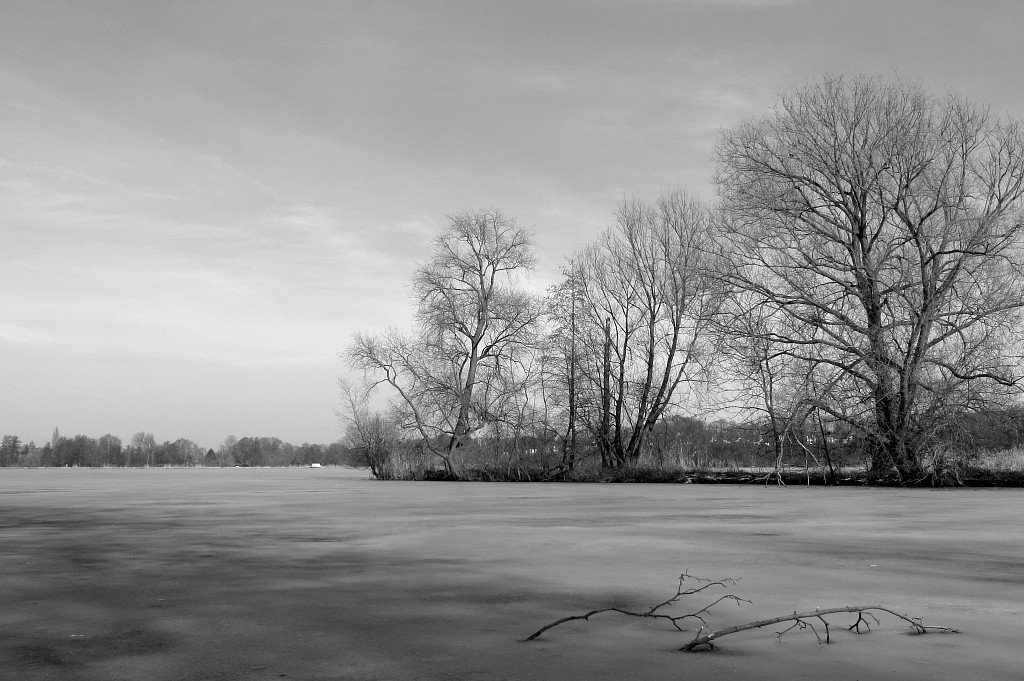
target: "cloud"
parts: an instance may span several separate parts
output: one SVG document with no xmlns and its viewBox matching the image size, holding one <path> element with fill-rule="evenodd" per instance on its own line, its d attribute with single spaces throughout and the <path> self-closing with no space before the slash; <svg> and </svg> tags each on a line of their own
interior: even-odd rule
<svg viewBox="0 0 1024 681">
<path fill-rule="evenodd" d="M 0 126 L 5 132 L 0 174 L 0 320 L 0 339 L 11 353 L 39 349 L 19 395 L 39 413 L 51 409 L 47 394 L 33 384 L 74 385 L 63 404 L 68 410 L 93 399 L 89 388 L 110 369 L 129 392 L 133 374 L 155 371 L 167 396 L 140 392 L 110 408 L 130 411 L 135 403 L 162 400 L 151 416 L 167 419 L 198 393 L 229 401 L 232 393 L 212 377 L 245 385 L 243 400 L 297 420 L 298 400 L 315 376 L 332 383 L 337 353 L 356 330 L 408 325 L 408 277 L 449 213 L 494 206 L 536 229 L 542 266 L 533 286 L 555 280 L 561 259 L 584 245 L 610 223 L 616 204 L 627 195 L 647 199 L 681 186 L 710 199 L 711 153 L 717 132 L 770 107 L 779 93 L 824 70 L 886 72 L 894 68 L 937 89 L 951 86 L 1020 116 L 1024 101 L 1014 80 L 1024 49 L 1014 29 L 1024 20 L 1022 3 L 815 3 L 759 0 L 515 3 L 449 2 L 298 3 L 143 3 L 10 0 L 0 23 Z M 243 409 L 222 418 L 243 423 Z"/>
<path fill-rule="evenodd" d="M 0 324 L 0 340 L 12 343 L 37 346 L 54 345 L 54 339 L 49 335 L 26 327 L 8 324 Z"/>
</svg>

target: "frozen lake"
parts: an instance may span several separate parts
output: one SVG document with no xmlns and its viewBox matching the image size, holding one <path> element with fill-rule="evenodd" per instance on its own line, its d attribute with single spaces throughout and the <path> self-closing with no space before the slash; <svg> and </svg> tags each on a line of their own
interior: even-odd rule
<svg viewBox="0 0 1024 681">
<path fill-rule="evenodd" d="M 0 469 L 0 574 L 4 604 L 0 612 L 0 678 L 100 680 L 267 679 L 882 679 L 1020 679 L 1024 626 L 1024 490 L 914 490 L 743 486 L 416 483 L 368 481 L 364 472 L 328 469 Z M 854 616 L 832 616 L 834 644 L 820 647 L 807 631 L 776 638 L 778 626 L 725 638 L 714 652 L 680 653 L 675 650 L 693 636 L 656 623 L 612 614 L 559 626 L 530 644 L 520 640 L 553 619 L 611 605 L 646 608 L 673 595 L 681 571 L 703 576 L 741 578 L 733 591 L 754 604 L 720 606 L 710 616 L 716 628 L 800 610 L 866 603 L 880 603 L 964 633 L 908 636 L 902 623 L 890 617 L 862 637 L 844 631 Z"/>
</svg>

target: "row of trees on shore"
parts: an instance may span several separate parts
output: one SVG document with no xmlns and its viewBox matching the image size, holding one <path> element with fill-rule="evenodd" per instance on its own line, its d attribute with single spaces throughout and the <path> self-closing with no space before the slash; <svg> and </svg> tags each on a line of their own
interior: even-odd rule
<svg viewBox="0 0 1024 681">
<path fill-rule="evenodd" d="M 791 449 L 826 458 L 841 450 L 865 465 L 876 480 L 912 485 L 939 475 L 973 447 L 969 415 L 1009 413 L 1021 386 L 1021 316 L 1024 309 L 1024 132 L 1020 124 L 952 94 L 939 97 L 905 81 L 830 76 L 784 96 L 770 113 L 723 132 L 716 147 L 718 203 L 705 204 L 678 190 L 653 201 L 624 199 L 607 231 L 564 262 L 562 281 L 541 297 L 525 289 L 521 276 L 536 266 L 533 235 L 510 217 L 494 210 L 454 214 L 412 276 L 415 329 L 356 334 L 345 355 L 361 379 L 344 382 L 350 441 L 384 478 L 400 474 L 410 461 L 431 461 L 449 478 L 479 467 L 530 470 L 549 478 L 565 475 L 581 464 L 614 470 L 656 458 L 682 460 L 690 444 L 659 438 L 671 418 L 721 413 L 758 432 L 755 443 L 779 461 Z"/>
<path fill-rule="evenodd" d="M 152 433 L 141 431 L 134 434 L 126 444 L 119 437 L 109 434 L 94 438 L 84 435 L 63 438 L 56 428 L 50 441 L 38 446 L 33 442 L 23 443 L 17 435 L 4 435 L 0 441 L 0 466 L 47 467 L 60 466 L 97 467 L 230 466 L 286 466 L 311 464 L 365 466 L 358 453 L 342 443 L 293 445 L 274 437 L 229 437 L 215 450 L 202 448 L 187 438 L 158 443 Z"/>
</svg>

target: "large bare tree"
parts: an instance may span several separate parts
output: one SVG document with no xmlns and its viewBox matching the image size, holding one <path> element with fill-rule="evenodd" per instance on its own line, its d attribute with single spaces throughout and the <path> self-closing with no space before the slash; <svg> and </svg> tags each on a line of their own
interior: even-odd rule
<svg viewBox="0 0 1024 681">
<path fill-rule="evenodd" d="M 1014 343 L 1023 304 L 1021 203 L 1024 187 L 1024 139 L 1019 122 L 1004 120 L 954 95 L 935 97 L 916 85 L 866 77 L 829 77 L 784 96 L 771 113 L 724 132 L 717 147 L 717 182 L 724 210 L 719 231 L 732 262 L 723 273 L 729 284 L 755 296 L 780 322 L 768 337 L 792 357 L 837 371 L 830 396 L 817 405 L 863 431 L 870 445 L 872 473 L 907 484 L 924 478 L 924 457 L 953 414 L 977 408 L 1015 388 L 1021 376 Z M 832 398 L 838 393 L 847 397 L 840 409 Z"/>
<path fill-rule="evenodd" d="M 515 275 L 534 268 L 535 258 L 531 233 L 497 211 L 478 211 L 450 216 L 448 226 L 433 239 L 431 258 L 418 266 L 412 280 L 412 292 L 416 308 L 416 328 L 411 335 L 392 330 L 380 335 L 357 334 L 347 354 L 352 366 L 363 370 L 375 382 L 389 384 L 397 398 L 392 402 L 403 426 L 418 433 L 426 447 L 441 458 L 448 473 L 455 476 L 455 453 L 474 434 L 496 421 L 506 398 L 522 391 L 515 378 L 531 344 L 540 309 L 537 297 L 514 286 Z"/>
<path fill-rule="evenodd" d="M 665 414 L 676 405 L 682 383 L 696 377 L 708 367 L 707 327 L 723 297 L 715 279 L 709 275 L 710 212 L 704 205 L 680 192 L 666 194 L 654 205 L 637 200 L 624 201 L 618 211 L 616 223 L 574 260 L 571 291 L 579 300 L 574 309 L 573 328 L 582 338 L 571 347 L 588 349 L 584 357 L 574 356 L 573 380 L 579 396 L 572 404 L 592 434 L 605 467 L 617 467 L 637 459 L 652 429 Z"/>
</svg>

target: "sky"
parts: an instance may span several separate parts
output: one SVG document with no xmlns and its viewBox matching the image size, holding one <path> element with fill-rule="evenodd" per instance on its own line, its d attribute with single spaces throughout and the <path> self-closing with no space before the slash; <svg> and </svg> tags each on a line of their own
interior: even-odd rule
<svg viewBox="0 0 1024 681">
<path fill-rule="evenodd" d="M 332 442 L 341 436 L 337 379 L 348 372 L 342 354 L 356 332 L 410 326 L 409 276 L 451 213 L 496 208 L 534 230 L 541 263 L 528 284 L 539 289 L 555 281 L 563 260 L 606 229 L 623 198 L 649 199 L 676 188 L 714 201 L 712 149 L 721 131 L 768 112 L 781 94 L 828 74 L 895 75 L 940 93 L 952 89 L 1002 115 L 1023 119 L 1024 2 L 959 0 L 758 0 L 427 2 L 0 0 L 0 432 L 42 444 L 57 427 L 64 436 L 152 432 L 160 442 L 184 437 L 214 449 L 228 436 L 275 436 L 289 442 Z"/>
</svg>

